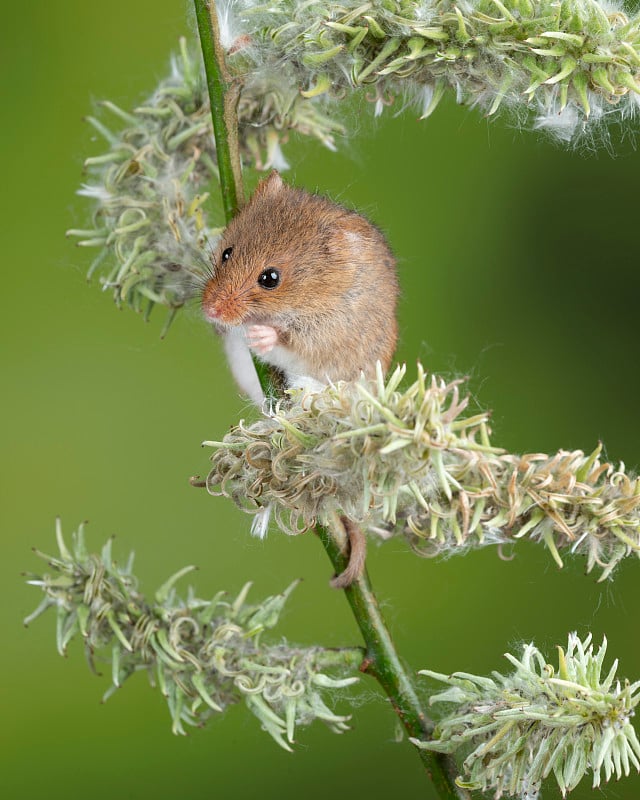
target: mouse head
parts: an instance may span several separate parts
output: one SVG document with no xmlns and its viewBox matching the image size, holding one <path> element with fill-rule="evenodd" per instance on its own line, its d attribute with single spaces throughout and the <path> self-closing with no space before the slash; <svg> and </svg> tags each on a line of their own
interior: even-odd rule
<svg viewBox="0 0 640 800">
<path fill-rule="evenodd" d="M 250 201 L 228 225 L 213 257 L 213 275 L 206 285 L 202 299 L 203 312 L 208 320 L 224 327 L 262 320 L 285 324 L 293 316 L 316 312 L 334 297 L 341 297 L 351 283 L 350 273 L 354 258 L 347 251 L 356 244 L 360 234 L 354 229 L 362 218 L 326 199 L 286 185 L 275 171 L 258 185 Z"/>
</svg>

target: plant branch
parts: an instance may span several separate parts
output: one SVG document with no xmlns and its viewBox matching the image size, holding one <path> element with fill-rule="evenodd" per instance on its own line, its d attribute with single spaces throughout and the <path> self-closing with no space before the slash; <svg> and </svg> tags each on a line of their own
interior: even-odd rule
<svg viewBox="0 0 640 800">
<path fill-rule="evenodd" d="M 239 210 L 242 188 L 241 170 L 237 138 L 238 129 L 237 104 L 239 87 L 229 76 L 220 39 L 214 0 L 194 0 L 197 21 L 207 78 L 223 201 L 227 223 L 231 220 Z M 400 660 L 378 606 L 377 601 L 366 572 L 344 591 L 365 640 L 366 654 L 360 667 L 361 671 L 374 677 L 385 691 L 409 736 L 422 740 L 429 737 L 433 725 L 422 710 L 413 682 Z M 467 792 L 456 787 L 445 756 L 420 749 L 419 754 L 427 772 L 442 800 L 460 800 L 469 796 Z M 325 528 L 319 526 L 316 530 L 337 572 L 342 573 L 348 561 L 336 536 Z M 257 370 L 265 396 L 269 393 L 263 370 Z"/>
<path fill-rule="evenodd" d="M 422 708 L 412 679 L 399 658 L 388 629 L 382 615 L 366 569 L 361 576 L 343 591 L 365 641 L 366 651 L 360 670 L 376 679 L 387 695 L 404 728 L 410 737 L 423 740 L 430 737 L 434 725 Z M 465 790 L 454 785 L 455 769 L 449 760 L 427 750 L 418 750 L 421 760 L 439 796 L 444 800 L 467 800 L 471 795 Z M 316 532 L 338 575 L 347 567 L 348 557 L 343 551 L 343 542 L 347 537 L 322 526 L 316 526 Z M 336 527 L 341 524 L 336 519 Z"/>
<path fill-rule="evenodd" d="M 231 221 L 244 203 L 244 196 L 241 161 L 238 139 L 238 120 L 237 107 L 241 85 L 239 79 L 232 79 L 226 66 L 225 55 L 220 39 L 215 0 L 194 0 L 195 10 L 208 88 L 223 206 L 227 224 Z M 253 357 L 253 362 L 266 398 L 270 398 L 283 386 L 278 371 L 267 366 Z"/>
<path fill-rule="evenodd" d="M 194 0 L 194 4 L 206 75 L 216 147 L 217 158 L 224 210 L 227 223 L 235 216 L 244 201 L 241 165 L 238 142 L 237 104 L 239 96 L 240 84 L 238 80 L 233 80 L 227 70 L 223 48 L 220 40 L 218 20 L 214 0 Z"/>
</svg>

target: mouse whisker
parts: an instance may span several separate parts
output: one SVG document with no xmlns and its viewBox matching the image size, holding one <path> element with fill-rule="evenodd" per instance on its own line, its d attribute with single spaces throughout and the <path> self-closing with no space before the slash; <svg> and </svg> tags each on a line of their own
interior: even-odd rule
<svg viewBox="0 0 640 800">
<path fill-rule="evenodd" d="M 208 255 L 210 260 L 212 260 L 217 248 L 217 244 L 213 245 L 211 240 L 208 236 L 204 235 L 203 240 L 205 246 L 202 247 L 203 251 L 205 251 Z M 218 244 L 219 242 L 219 236 L 218 238 Z"/>
<path fill-rule="evenodd" d="M 187 272 L 189 286 L 199 291 L 203 291 L 209 281 L 213 279 L 213 273 L 211 269 L 207 267 L 203 269 L 188 269 Z"/>
</svg>

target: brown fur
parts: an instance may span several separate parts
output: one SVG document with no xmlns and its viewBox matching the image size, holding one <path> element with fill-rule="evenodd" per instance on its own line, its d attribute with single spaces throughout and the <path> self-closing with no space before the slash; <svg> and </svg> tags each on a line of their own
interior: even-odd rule
<svg viewBox="0 0 640 800">
<path fill-rule="evenodd" d="M 213 276 L 205 286 L 202 302 L 205 313 L 215 308 L 218 315 L 216 322 L 221 328 L 243 324 L 263 324 L 276 328 L 281 343 L 308 366 L 308 375 L 320 381 L 358 378 L 361 371 L 372 377 L 378 359 L 386 372 L 394 353 L 397 337 L 395 311 L 398 289 L 394 259 L 381 232 L 363 217 L 324 198 L 284 184 L 276 171 L 257 186 L 250 201 L 229 224 L 214 255 Z M 266 290 L 257 283 L 260 273 L 271 267 L 280 270 L 281 282 L 274 290 Z M 234 247 L 231 257 L 223 265 L 222 254 L 227 247 Z"/>
</svg>

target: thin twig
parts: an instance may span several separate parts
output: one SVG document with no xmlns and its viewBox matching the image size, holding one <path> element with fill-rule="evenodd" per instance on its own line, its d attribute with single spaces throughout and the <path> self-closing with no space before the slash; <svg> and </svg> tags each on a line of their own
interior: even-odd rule
<svg viewBox="0 0 640 800">
<path fill-rule="evenodd" d="M 242 183 L 238 145 L 237 105 L 239 85 L 230 78 L 226 67 L 224 53 L 220 40 L 214 0 L 194 0 L 196 14 L 208 84 L 222 194 L 227 223 L 234 217 L 242 203 Z M 400 660 L 378 606 L 377 600 L 366 572 L 344 591 L 364 638 L 367 650 L 359 670 L 376 678 L 388 697 L 409 736 L 421 739 L 428 737 L 433 726 L 421 707 L 413 682 Z M 469 797 L 467 792 L 456 787 L 446 759 L 441 755 L 425 750 L 417 750 L 426 770 L 442 800 L 464 800 Z M 344 571 L 348 561 L 336 536 L 327 529 L 319 526 L 316 531 L 338 574 Z M 263 392 L 269 397 L 269 376 L 256 364 Z"/>
<path fill-rule="evenodd" d="M 234 217 L 244 202 L 241 166 L 238 142 L 237 105 L 240 88 L 240 82 L 231 78 L 227 69 L 223 49 L 220 41 L 218 21 L 214 0 L 194 0 L 195 11 L 206 73 L 216 147 L 217 158 L 224 209 L 227 223 Z"/>
<path fill-rule="evenodd" d="M 388 696 L 395 711 L 409 736 L 421 739 L 431 738 L 433 723 L 425 713 L 418 698 L 414 683 L 399 657 L 381 612 L 366 569 L 359 578 L 343 590 L 366 644 L 366 656 L 360 667 L 361 671 L 375 678 Z M 418 750 L 421 760 L 439 796 L 444 800 L 467 800 L 470 796 L 467 791 L 456 786 L 454 780 L 456 774 L 450 761 L 443 755 L 424 750 Z M 316 532 L 338 575 L 347 567 L 348 557 L 343 551 L 339 536 L 326 527 L 318 526 Z"/>
<path fill-rule="evenodd" d="M 214 0 L 194 0 L 195 11 L 203 56 L 211 109 L 222 200 L 227 224 L 235 216 L 244 202 L 244 195 L 238 135 L 238 123 L 237 106 L 241 85 L 241 79 L 231 77 L 226 65 L 224 49 L 220 40 L 218 19 Z M 282 384 L 279 372 L 253 357 L 254 365 L 266 398 L 271 398 Z"/>
</svg>

